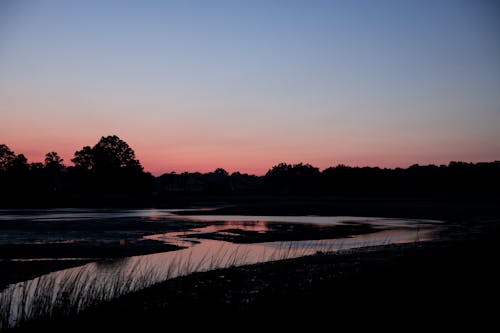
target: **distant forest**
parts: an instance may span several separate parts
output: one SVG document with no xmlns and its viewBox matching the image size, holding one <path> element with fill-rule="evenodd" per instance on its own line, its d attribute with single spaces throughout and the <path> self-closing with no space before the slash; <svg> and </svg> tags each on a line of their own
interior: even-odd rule
<svg viewBox="0 0 500 333">
<path fill-rule="evenodd" d="M 282 163 L 272 167 L 263 177 L 235 172 L 231 174 L 221 168 L 208 173 L 169 173 L 156 177 L 145 171 L 129 145 L 115 135 L 101 138 L 93 147 L 87 146 L 76 152 L 71 160 L 74 166 L 67 166 L 57 152 L 47 152 L 44 163 L 29 163 L 24 155 L 12 152 L 6 144 L 0 144 L 0 207 L 48 206 L 128 206 L 163 205 L 180 196 L 189 196 L 201 198 L 211 195 L 230 196 L 255 195 L 274 195 L 278 196 L 297 195 L 320 196 L 410 196 L 414 197 L 467 196 L 498 196 L 500 185 L 500 161 L 480 163 L 451 162 L 447 165 L 414 165 L 406 169 L 398 168 L 392 169 L 373 167 L 353 167 L 340 165 L 322 170 L 307 163 L 291 164 Z"/>
</svg>

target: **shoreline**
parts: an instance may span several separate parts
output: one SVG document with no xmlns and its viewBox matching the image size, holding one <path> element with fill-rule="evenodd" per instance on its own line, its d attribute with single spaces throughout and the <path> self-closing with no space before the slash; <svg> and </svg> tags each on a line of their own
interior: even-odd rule
<svg viewBox="0 0 500 333">
<path fill-rule="evenodd" d="M 183 247 L 145 239 L 142 237 L 153 234 L 186 230 L 193 226 L 193 223 L 181 221 L 175 224 L 162 222 L 156 223 L 150 223 L 139 220 L 121 219 L 110 221 L 103 219 L 76 221 L 69 220 L 43 221 L 21 220 L 8 220 L 0 221 L 0 271 L 0 291 L 11 284 L 28 280 L 45 274 L 63 269 L 79 266 L 91 262 L 177 250 Z M 16 259 L 33 259 L 33 261 L 16 261 Z M 53 260 L 42 260 L 36 261 L 36 259 L 55 259 Z M 81 260 L 63 260 L 69 258 Z"/>
<path fill-rule="evenodd" d="M 444 313 L 451 313 L 455 316 L 467 314 L 467 320 L 477 320 L 477 316 L 483 315 L 489 318 L 500 295 L 497 283 L 500 274 L 490 262 L 497 257 L 493 251 L 496 247 L 495 242 L 500 232 L 499 227 L 493 227 L 489 234 L 471 238 L 438 240 L 415 243 L 386 245 L 329 253 L 321 253 L 304 257 L 196 273 L 166 281 L 91 308 L 74 317 L 34 321 L 21 326 L 19 332 L 45 329 L 60 332 L 77 327 L 84 331 L 96 326 L 130 331 L 137 329 L 152 328 L 172 320 L 177 324 L 196 318 L 196 322 L 190 322 L 188 328 L 225 328 L 228 323 L 246 323 L 253 327 L 258 322 L 248 322 L 249 318 L 266 319 L 271 325 L 280 324 L 284 315 L 290 319 L 288 325 L 309 323 L 312 319 L 315 325 L 326 324 L 332 321 L 345 324 L 356 318 L 382 318 L 386 313 L 410 320 L 415 315 L 411 311 L 419 307 L 419 319 L 424 323 L 443 323 L 449 319 Z M 213 319 L 222 315 L 225 324 Z"/>
<path fill-rule="evenodd" d="M 209 215 L 292 215 L 300 213 L 307 215 L 322 215 L 335 212 L 339 215 L 374 216 L 374 208 L 383 216 L 391 218 L 422 218 L 433 219 L 440 218 L 446 228 L 439 237 L 460 238 L 469 233 L 482 234 L 483 225 L 489 221 L 494 224 L 500 220 L 496 218 L 499 207 L 489 202 L 475 202 L 462 205 L 446 200 L 439 205 L 433 206 L 434 200 L 421 201 L 392 200 L 376 198 L 352 200 L 348 198 L 338 198 L 334 200 L 319 200 L 315 198 L 291 197 L 292 201 L 270 200 L 263 201 L 253 198 L 248 202 L 217 208 L 213 210 L 203 210 L 198 214 Z M 31 245 L 27 244 L 0 244 L 0 254 L 4 261 L 0 263 L 0 272 L 9 272 L 10 274 L 1 274 L 0 289 L 8 284 L 18 282 L 64 268 L 74 267 L 87 262 L 174 250 L 179 247 L 158 242 L 146 241 L 131 241 L 124 246 L 119 243 L 121 238 L 138 237 L 135 228 L 144 228 L 138 233 L 142 235 L 160 232 L 188 229 L 197 225 L 183 221 L 176 228 L 171 225 L 143 223 L 133 227 L 131 221 L 126 220 L 120 223 L 120 234 L 113 235 L 112 241 L 89 243 Z M 56 261 L 37 264 L 18 263 L 14 264 L 4 259 L 24 257 L 29 258 L 56 258 L 61 256 L 66 257 L 93 259 L 87 260 L 61 263 Z M 258 242 L 261 235 L 241 231 L 237 236 L 226 236 L 226 240 L 238 242 Z M 101 221 L 76 223 L 83 233 L 92 228 L 88 236 L 92 236 Z M 300 239 L 295 236 L 289 235 L 287 229 L 271 231 L 276 237 L 286 239 Z M 22 223 L 4 221 L 0 227 L 9 229 Z M 195 215 L 199 212 L 188 210 L 176 212 L 180 215 Z M 320 239 L 320 235 L 304 230 L 311 239 Z M 212 233 L 201 237 L 217 239 Z M 24 222 L 29 229 L 33 226 L 30 222 Z M 104 222 L 104 230 L 110 228 Z M 61 228 L 68 228 L 63 222 Z M 73 226 L 74 222 L 68 223 Z"/>
<path fill-rule="evenodd" d="M 129 222 L 120 223 L 114 237 L 98 238 L 93 240 L 32 243 L 22 243 L 0 244 L 0 274 L 0 289 L 4 289 L 8 285 L 32 279 L 45 274 L 63 269 L 79 266 L 92 262 L 174 251 L 182 249 L 183 247 L 148 239 L 141 239 L 139 235 L 146 235 L 152 232 L 157 232 L 187 230 L 202 226 L 215 226 L 225 223 L 220 221 L 206 221 L 201 225 L 197 222 L 188 222 L 184 221 L 174 225 L 151 227 L 141 222 L 137 227 L 148 226 L 148 228 L 130 235 Z M 343 238 L 350 235 L 360 235 L 373 233 L 377 230 L 368 224 L 352 224 L 328 226 L 304 223 L 269 222 L 264 231 L 246 230 L 239 230 L 237 226 L 225 229 L 223 233 L 215 232 L 206 232 L 195 234 L 197 238 L 217 240 L 238 244 L 257 244 L 263 242 L 288 241 L 300 241 Z M 43 233 L 48 231 L 59 234 L 67 227 L 66 223 L 54 222 L 45 224 L 42 229 L 36 229 L 36 223 L 9 221 L 2 226 L 7 233 L 14 225 L 19 224 L 21 229 L 25 225 L 34 232 Z M 85 235 L 86 240 L 93 235 L 98 235 L 99 221 L 87 222 L 89 226 L 79 232 L 88 233 L 88 227 L 92 228 L 92 233 Z M 109 227 L 104 221 L 103 232 L 110 233 Z M 126 242 L 120 237 L 129 237 Z M 14 229 L 13 236 L 19 230 Z M 183 238 L 183 235 L 177 237 Z"/>
<path fill-rule="evenodd" d="M 370 316 L 370 308 L 386 307 L 398 313 L 397 303 L 403 308 L 414 307 L 416 303 L 428 301 L 431 307 L 425 311 L 428 316 L 448 308 L 460 314 L 461 309 L 473 310 L 466 303 L 475 304 L 485 313 L 499 295 L 496 281 L 500 279 L 495 267 L 497 242 L 500 237 L 500 219 L 493 213 L 499 208 L 490 206 L 487 210 L 474 215 L 469 214 L 459 215 L 464 209 L 439 211 L 446 228 L 437 240 L 418 243 L 388 245 L 331 253 L 321 253 L 311 256 L 198 273 L 166 281 L 145 289 L 96 306 L 75 317 L 32 321 L 15 330 L 30 331 L 41 328 L 64 331 L 77 327 L 83 331 L 98 325 L 127 331 L 132 327 L 154 327 L 168 318 L 187 320 L 197 316 L 203 319 L 198 323 L 218 328 L 209 318 L 219 313 L 227 313 L 231 320 L 244 321 L 249 316 L 266 316 L 273 312 L 279 316 L 291 313 L 304 320 L 325 312 L 323 307 L 326 303 L 329 311 L 345 312 L 344 308 L 360 308 L 359 316 Z M 242 208 L 229 207 L 221 209 L 241 212 L 257 204 L 248 204 Z M 288 207 L 274 204 L 267 211 L 279 212 Z M 333 305 L 333 311 L 330 299 L 344 306 Z M 400 293 L 409 294 L 408 298 L 401 299 Z M 427 218 L 433 219 L 437 216 L 430 212 Z M 220 210 L 212 214 L 223 215 Z M 434 207 L 436 212 L 444 207 Z"/>
<path fill-rule="evenodd" d="M 89 263 L 130 257 L 178 250 L 183 248 L 179 246 L 155 242 L 142 241 L 135 244 L 127 245 L 123 246 L 119 244 L 107 245 L 94 245 L 88 246 L 79 244 L 76 246 L 57 245 L 48 247 L 39 246 L 37 250 L 36 245 L 24 244 L 19 244 L 8 246 L 0 246 L 0 252 L 8 257 L 0 260 L 0 291 L 13 284 L 33 279 L 40 276 L 53 272 L 65 269 L 81 266 Z M 27 261 L 17 260 L 21 258 Z"/>
</svg>

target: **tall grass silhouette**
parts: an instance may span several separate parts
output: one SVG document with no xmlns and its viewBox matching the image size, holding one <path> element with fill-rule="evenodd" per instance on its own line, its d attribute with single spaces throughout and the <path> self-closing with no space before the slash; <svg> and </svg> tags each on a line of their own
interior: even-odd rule
<svg viewBox="0 0 500 333">
<path fill-rule="evenodd" d="M 32 280 L 12 285 L 0 293 L 0 330 L 17 326 L 27 321 L 41 318 L 48 319 L 74 315 L 87 308 L 131 292 L 143 289 L 163 281 L 192 273 L 265 262 L 301 257 L 318 253 L 344 252 L 349 249 L 391 244 L 394 240 L 388 236 L 370 241 L 356 242 L 355 238 L 331 240 L 296 241 L 238 245 L 219 241 L 205 240 L 187 249 L 153 255 L 126 258 L 118 262 L 94 263 L 41 276 Z M 409 242 L 426 240 L 421 228 L 417 239 L 408 239 Z"/>
</svg>

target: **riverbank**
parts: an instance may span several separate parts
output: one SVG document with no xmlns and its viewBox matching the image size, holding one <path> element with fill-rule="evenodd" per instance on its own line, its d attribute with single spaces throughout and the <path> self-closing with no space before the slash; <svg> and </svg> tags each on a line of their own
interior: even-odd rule
<svg viewBox="0 0 500 333">
<path fill-rule="evenodd" d="M 188 230 L 197 224 L 186 221 L 179 221 L 174 224 L 167 221 L 160 221 L 153 223 L 147 220 L 126 217 L 112 218 L 85 218 L 79 221 L 70 215 L 48 219 L 43 215 L 26 216 L 33 213 L 29 211 L 25 213 L 21 211 L 20 215 L 4 218 L 0 222 L 0 291 L 10 284 L 31 279 L 50 272 L 82 265 L 89 262 L 177 250 L 183 247 L 142 238 L 148 235 L 160 233 Z M 55 210 L 50 214 L 56 214 Z M 61 214 L 67 214 L 66 210 Z"/>
<path fill-rule="evenodd" d="M 493 321 L 499 294 L 500 274 L 497 267 L 500 230 L 498 222 L 482 224 L 480 232 L 456 234 L 441 240 L 422 243 L 384 246 L 329 254 L 319 254 L 307 257 L 194 274 L 170 280 L 87 310 L 77 317 L 54 321 L 35 321 L 24 326 L 20 331 L 47 330 L 56 331 L 106 329 L 126 331 L 150 329 L 157 327 L 192 329 L 215 329 L 226 331 L 240 327 L 251 328 L 278 326 L 285 330 L 301 325 L 308 325 L 309 329 L 323 325 L 350 325 L 354 327 L 369 324 L 375 327 L 394 328 L 393 324 L 406 320 L 413 327 L 425 324 L 456 326 L 463 323 L 474 324 L 477 329 Z"/>
<path fill-rule="evenodd" d="M 382 210 L 380 216 L 391 216 L 394 209 L 404 216 L 432 219 L 442 216 L 446 226 L 437 241 L 408 245 L 396 245 L 330 254 L 323 254 L 310 257 L 202 273 L 174 279 L 88 310 L 77 317 L 29 323 L 21 330 L 50 329 L 54 331 L 103 328 L 125 330 L 149 328 L 161 325 L 224 329 L 233 322 L 257 324 L 252 318 L 266 318 L 278 325 L 285 317 L 286 323 L 301 322 L 320 322 L 325 319 L 338 321 L 378 318 L 396 315 L 411 320 L 422 315 L 431 318 L 452 311 L 460 318 L 478 318 L 480 313 L 487 314 L 498 294 L 496 266 L 500 222 L 497 204 L 488 201 L 464 203 L 446 201 L 433 206 L 431 201 L 397 201 L 376 202 L 364 204 L 359 201 L 339 204 L 336 200 L 328 203 L 269 202 L 259 210 L 259 202 L 248 202 L 239 206 L 227 206 L 213 212 L 203 211 L 202 215 L 242 214 L 255 208 L 263 215 L 297 215 L 302 212 L 307 215 L 328 215 L 321 213 L 332 212 L 331 205 L 344 208 L 335 210 L 341 215 L 351 215 L 345 207 L 357 208 L 360 216 L 371 216 L 374 208 Z M 124 219 L 122 233 L 133 237 L 165 231 L 176 231 L 157 221 L 135 221 Z M 259 231 L 242 232 L 226 229 L 233 241 L 248 241 L 260 235 Z M 276 236 L 296 237 L 289 230 L 271 227 Z M 121 239 L 113 229 L 94 229 L 97 233 L 112 234 L 115 241 Z M 72 220 L 67 226 L 92 226 L 92 222 L 76 223 Z M 104 220 L 95 221 L 99 227 L 110 228 L 110 224 Z M 186 222 L 177 231 L 189 229 L 192 222 Z M 300 227 L 297 234 L 313 235 Z M 90 237 L 92 230 L 81 233 Z M 292 209 L 292 214 L 284 214 L 288 208 Z M 142 230 L 141 225 L 152 229 Z M 329 229 L 317 230 L 320 234 Z M 214 239 L 214 234 L 204 235 Z M 212 222 L 205 226 L 218 225 Z"/>
<path fill-rule="evenodd" d="M 442 220 L 449 222 L 459 221 L 464 222 L 472 222 L 488 217 L 500 217 L 500 197 L 490 196 L 476 196 L 472 195 L 467 196 L 427 197 L 386 197 L 382 196 L 370 197 L 309 196 L 236 196 L 232 197 L 224 196 L 213 196 L 202 198 L 191 196 L 177 198 L 177 201 L 197 206 L 210 207 L 218 207 L 217 209 L 198 212 L 177 212 L 181 214 L 192 215 L 196 214 L 207 215 L 244 215 L 265 216 L 286 215 L 284 216 L 305 215 L 332 216 L 352 216 L 431 219 Z"/>
<path fill-rule="evenodd" d="M 171 232 L 186 232 L 194 228 L 203 228 L 203 232 L 195 234 L 198 239 L 212 239 L 245 244 L 278 241 L 288 241 L 333 239 L 356 235 L 368 234 L 375 231 L 372 225 L 359 223 L 330 226 L 305 223 L 253 222 L 249 224 L 242 221 L 195 221 L 156 210 L 144 210 L 148 213 L 144 216 L 141 210 L 83 209 L 52 209 L 48 210 L 3 210 L 0 221 L 0 273 L 0 289 L 12 283 L 23 281 L 54 271 L 81 265 L 93 261 L 112 259 L 170 251 L 180 249 L 179 245 L 167 244 L 160 239 L 144 239 L 151 235 L 160 235 Z M 208 209 L 179 211 L 175 210 L 176 214 L 196 215 L 197 213 L 206 214 L 224 212 L 227 206 L 212 211 Z M 234 209 L 259 211 L 258 205 L 249 206 L 248 202 L 239 206 L 230 206 Z M 270 202 L 281 207 L 280 213 L 288 207 L 279 201 L 267 201 L 264 207 L 270 207 Z M 314 213 L 312 202 L 304 201 L 310 213 Z M 318 201 L 314 205 L 327 207 L 324 201 Z M 211 198 L 213 206 L 217 203 L 218 198 Z"/>
</svg>

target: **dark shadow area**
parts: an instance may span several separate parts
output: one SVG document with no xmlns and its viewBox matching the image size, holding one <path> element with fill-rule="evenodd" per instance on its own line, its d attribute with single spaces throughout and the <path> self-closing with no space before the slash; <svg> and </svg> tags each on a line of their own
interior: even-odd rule
<svg viewBox="0 0 500 333">
<path fill-rule="evenodd" d="M 371 233 L 382 230 L 382 228 L 375 229 L 372 225 L 359 223 L 331 226 L 320 226 L 311 224 L 289 223 L 268 223 L 268 231 L 262 232 L 233 228 L 235 229 L 225 229 L 221 232 L 197 233 L 195 238 L 219 240 L 240 244 L 245 244 L 266 242 L 287 241 L 314 240 L 342 238 Z M 188 237 L 192 237 L 190 234 Z"/>
<path fill-rule="evenodd" d="M 257 329 L 264 327 L 291 329 L 304 324 L 307 328 L 334 327 L 365 327 L 391 329 L 400 329 L 400 325 L 409 325 L 413 328 L 466 326 L 480 330 L 495 322 L 495 311 L 500 289 L 498 283 L 500 276 L 496 267 L 499 230 L 497 224 L 482 225 L 481 236 L 455 235 L 453 241 L 428 243 L 424 245 L 394 245 L 359 251 L 348 251 L 337 254 L 319 254 L 308 257 L 194 274 L 165 282 L 88 310 L 78 316 L 57 321 L 38 321 L 30 323 L 19 331 L 46 330 L 54 332 L 78 329 L 85 331 L 99 328 L 126 331 L 157 328 L 212 329 L 231 331 L 238 327 Z"/>
</svg>

